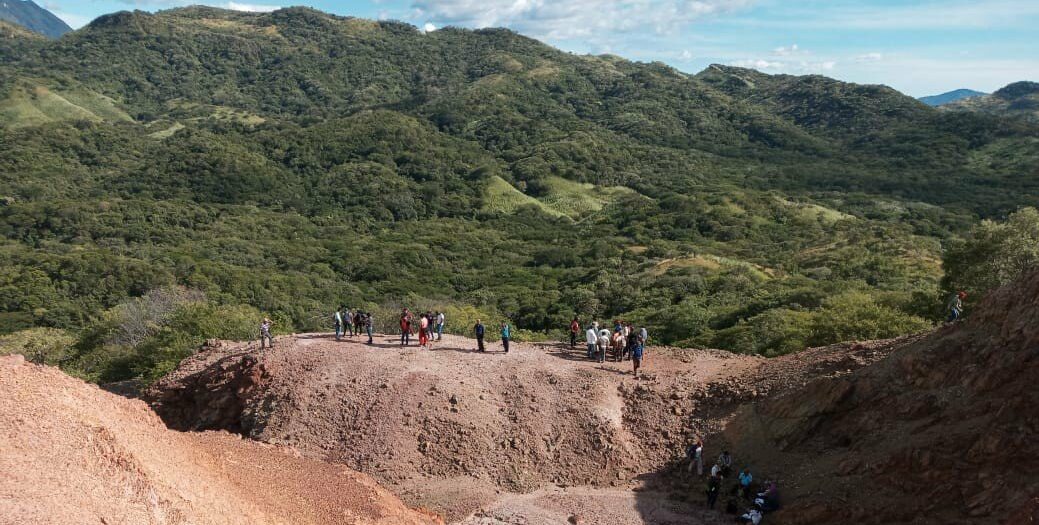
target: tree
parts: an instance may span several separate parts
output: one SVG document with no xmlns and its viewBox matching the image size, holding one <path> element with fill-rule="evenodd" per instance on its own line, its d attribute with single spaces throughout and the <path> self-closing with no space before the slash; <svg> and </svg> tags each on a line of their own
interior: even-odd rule
<svg viewBox="0 0 1039 525">
<path fill-rule="evenodd" d="M 1039 210 L 1028 206 L 1010 215 L 1005 222 L 983 221 L 972 230 L 966 238 L 951 245 L 944 255 L 943 264 L 945 271 L 942 289 L 949 293 L 962 290 L 976 296 L 982 295 L 988 291 L 1009 283 L 1026 271 L 1039 265 Z"/>
</svg>

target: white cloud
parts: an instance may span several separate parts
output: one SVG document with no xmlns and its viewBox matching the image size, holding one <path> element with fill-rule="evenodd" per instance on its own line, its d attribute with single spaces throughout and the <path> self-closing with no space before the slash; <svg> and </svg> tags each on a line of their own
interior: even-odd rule
<svg viewBox="0 0 1039 525">
<path fill-rule="evenodd" d="M 230 10 L 250 12 L 270 12 L 281 8 L 281 6 L 276 5 L 256 4 L 240 3 L 231 1 L 222 6 Z"/>
<path fill-rule="evenodd" d="M 436 31 L 437 27 L 433 24 L 429 22 L 426 22 L 421 30 L 426 33 Z"/>
<path fill-rule="evenodd" d="M 759 59 L 747 59 L 745 60 L 740 60 L 729 62 L 731 66 L 759 69 L 780 69 L 785 65 L 781 62 L 775 61 L 776 62 Z"/>
<path fill-rule="evenodd" d="M 793 44 L 789 46 L 778 47 L 773 50 L 773 54 L 777 56 L 788 56 L 800 53 L 799 52 L 799 48 L 797 44 Z"/>
<path fill-rule="evenodd" d="M 856 56 L 855 59 L 858 62 L 876 62 L 881 60 L 885 57 L 882 53 L 876 52 L 872 52 L 868 53 L 862 54 Z"/>
<path fill-rule="evenodd" d="M 698 19 L 712 15 L 738 10 L 753 4 L 754 0 L 412 0 L 413 18 L 429 20 L 441 26 L 450 25 L 469 27 L 508 27 L 536 38 L 559 40 L 590 37 L 617 32 L 647 32 L 661 34 L 670 33 Z"/>
<path fill-rule="evenodd" d="M 687 50 L 683 50 L 680 54 L 679 56 L 679 60 L 684 61 L 691 61 L 694 57 L 693 53 L 691 51 Z"/>
<path fill-rule="evenodd" d="M 819 73 L 831 71 L 835 69 L 837 65 L 836 61 L 829 60 L 821 61 L 802 61 L 754 59 L 744 59 L 729 62 L 730 65 L 761 70 L 768 70 L 768 72 L 803 74 Z"/>
</svg>

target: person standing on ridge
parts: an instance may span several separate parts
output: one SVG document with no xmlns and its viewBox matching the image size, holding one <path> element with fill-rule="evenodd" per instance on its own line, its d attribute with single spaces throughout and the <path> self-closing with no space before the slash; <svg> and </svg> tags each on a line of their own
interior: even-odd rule
<svg viewBox="0 0 1039 525">
<path fill-rule="evenodd" d="M 336 310 L 333 317 L 335 332 L 335 341 L 341 341 L 343 330 L 343 305 L 340 305 Z"/>
<path fill-rule="evenodd" d="M 639 345 L 644 348 L 648 341 L 648 332 L 644 325 L 639 331 Z"/>
<path fill-rule="evenodd" d="M 599 335 L 598 346 L 599 348 L 598 361 L 601 365 L 605 362 L 607 353 L 608 353 L 611 347 L 610 331 L 604 328 L 600 330 Z"/>
<path fill-rule="evenodd" d="M 963 310 L 963 300 L 967 298 L 967 293 L 964 291 L 959 291 L 952 295 L 947 305 L 948 314 L 947 323 L 951 323 L 956 321 L 961 317 Z"/>
<path fill-rule="evenodd" d="M 361 335 L 362 331 L 363 323 L 363 312 L 359 309 L 354 312 L 354 317 L 349 321 L 352 322 L 354 327 L 354 331 L 356 335 Z"/>
<path fill-rule="evenodd" d="M 598 336 L 597 329 L 597 323 L 593 323 L 591 327 L 590 326 L 586 332 L 587 354 L 588 359 L 593 359 L 597 353 Z"/>
<path fill-rule="evenodd" d="M 639 379 L 639 370 L 643 362 L 644 350 L 644 346 L 637 342 L 637 336 L 633 333 L 628 339 L 634 340 L 631 346 L 631 352 L 633 367 L 633 374 L 635 379 Z"/>
<path fill-rule="evenodd" d="M 436 314 L 436 325 L 437 341 L 440 341 L 442 338 L 444 328 L 445 320 L 445 316 L 443 312 L 438 311 Z"/>
<path fill-rule="evenodd" d="M 404 308 L 402 311 L 400 318 L 401 340 L 401 346 L 407 346 L 410 344 L 411 325 L 412 316 L 408 309 Z"/>
<path fill-rule="evenodd" d="M 625 349 L 625 353 L 634 357 L 635 352 L 638 345 L 638 334 L 633 328 L 628 331 Z"/>
<path fill-rule="evenodd" d="M 345 336 L 347 331 L 349 331 L 349 335 L 353 337 L 353 331 L 351 322 L 352 318 L 352 310 L 348 307 L 344 309 L 342 316 L 342 320 L 344 324 L 343 332 Z"/>
<path fill-rule="evenodd" d="M 581 331 L 580 325 L 577 317 L 575 316 L 572 320 L 570 324 L 570 345 L 571 349 L 575 348 L 576 344 L 577 336 Z"/>
<path fill-rule="evenodd" d="M 267 317 L 264 317 L 259 329 L 260 333 L 261 349 L 265 349 L 265 340 L 269 348 L 273 348 L 273 339 L 270 330 L 274 322 Z"/>
<path fill-rule="evenodd" d="M 426 314 L 422 314 L 420 318 L 419 325 L 419 346 L 422 348 L 426 348 L 428 344 L 429 338 L 429 318 Z"/>
<path fill-rule="evenodd" d="M 484 341 L 485 327 L 479 318 L 478 318 L 474 327 L 474 332 L 477 340 L 479 352 L 485 352 Z"/>
<path fill-rule="evenodd" d="M 509 325 L 506 321 L 501 324 L 501 338 L 503 346 L 505 353 L 509 353 L 509 343 L 511 334 L 511 330 Z"/>
<path fill-rule="evenodd" d="M 366 332 L 368 339 L 367 344 L 372 346 L 373 342 L 373 321 L 372 314 L 369 312 L 364 315 L 364 324 Z"/>
</svg>

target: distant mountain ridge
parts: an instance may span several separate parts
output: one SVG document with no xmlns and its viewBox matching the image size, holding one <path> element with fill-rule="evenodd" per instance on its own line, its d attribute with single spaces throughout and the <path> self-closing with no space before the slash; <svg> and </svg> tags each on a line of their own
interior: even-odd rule
<svg viewBox="0 0 1039 525">
<path fill-rule="evenodd" d="M 1039 122 L 1039 82 L 1024 81 L 1009 84 L 990 95 L 962 99 L 943 105 L 941 109 L 959 111 L 970 111 L 984 113 L 1004 117 L 1014 117 Z"/>
<path fill-rule="evenodd" d="M 960 100 L 975 97 L 987 95 L 986 93 L 969 89 L 957 89 L 951 91 L 936 95 L 921 97 L 918 100 L 930 106 L 939 106 Z"/>
<path fill-rule="evenodd" d="M 39 6 L 31 0 L 1 0 L 0 5 L 0 19 L 22 26 L 32 31 L 55 39 L 72 30 L 66 23 L 49 11 Z"/>
</svg>

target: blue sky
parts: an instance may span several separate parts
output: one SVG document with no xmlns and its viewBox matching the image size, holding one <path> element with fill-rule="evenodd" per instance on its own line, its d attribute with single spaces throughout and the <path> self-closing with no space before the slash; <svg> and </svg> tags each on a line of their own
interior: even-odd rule
<svg viewBox="0 0 1039 525">
<path fill-rule="evenodd" d="M 883 0 L 862 1 L 840 0 L 241 0 L 36 0 L 77 28 L 100 14 L 127 9 L 157 10 L 197 3 L 241 10 L 270 10 L 281 6 L 304 5 L 341 15 L 402 20 L 430 30 L 448 25 L 468 27 L 505 26 L 574 53 L 610 53 L 638 61 L 661 61 L 687 72 L 698 72 L 711 62 L 750 67 L 769 73 L 820 74 L 854 82 L 887 84 L 913 96 L 934 94 L 961 87 L 991 91 L 1013 81 L 1039 79 L 1039 0 L 957 0 L 935 1 Z"/>
</svg>

